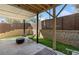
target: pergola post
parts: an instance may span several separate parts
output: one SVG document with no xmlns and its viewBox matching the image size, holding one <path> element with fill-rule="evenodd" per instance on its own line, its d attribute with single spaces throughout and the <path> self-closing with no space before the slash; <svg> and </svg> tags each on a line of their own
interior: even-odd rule
<svg viewBox="0 0 79 59">
<path fill-rule="evenodd" d="M 25 20 L 23 20 L 23 35 L 25 38 Z"/>
<path fill-rule="evenodd" d="M 39 31 L 38 33 L 39 29 L 39 13 L 37 13 L 37 44 L 39 41 L 39 37 L 38 39 L 39 35 Z"/>
<path fill-rule="evenodd" d="M 52 44 L 54 51 L 56 48 L 56 11 L 54 6 L 53 11 L 53 46 Z"/>
</svg>

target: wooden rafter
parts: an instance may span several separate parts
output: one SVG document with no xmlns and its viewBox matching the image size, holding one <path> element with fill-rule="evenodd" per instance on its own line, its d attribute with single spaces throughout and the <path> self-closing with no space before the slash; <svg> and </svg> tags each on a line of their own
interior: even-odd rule
<svg viewBox="0 0 79 59">
<path fill-rule="evenodd" d="M 30 11 L 34 13 L 36 13 L 38 12 L 31 7 L 26 4 L 22 4 L 21 6 L 23 6 L 21 8 L 25 7 L 23 8 L 26 9 L 28 11 Z"/>
<path fill-rule="evenodd" d="M 12 6 L 22 9 L 29 11 L 33 13 L 36 13 L 33 9 L 29 8 L 29 5 L 28 7 L 26 3 L 26 5 L 22 4 L 13 4 Z"/>
<path fill-rule="evenodd" d="M 28 4 L 29 7 L 30 5 L 33 9 L 38 10 L 37 13 L 40 13 L 38 12 L 42 10 L 39 8 L 34 4 Z"/>
<path fill-rule="evenodd" d="M 47 10 L 46 9 L 43 4 L 43 7 L 42 4 L 37 5 L 43 10 Z"/>
<path fill-rule="evenodd" d="M 19 8 L 25 9 L 26 10 L 37 14 L 39 11 L 39 13 L 44 11 L 48 11 L 47 10 L 57 6 L 56 4 L 13 4 Z"/>
<path fill-rule="evenodd" d="M 59 15 L 67 5 L 66 3 L 59 12 L 56 17 L 59 16 Z"/>
<path fill-rule="evenodd" d="M 1 9 L 0 10 L 3 11 L 11 13 L 18 15 L 19 14 L 20 15 L 27 16 L 27 15 L 17 13 L 10 11 L 5 10 Z"/>
</svg>

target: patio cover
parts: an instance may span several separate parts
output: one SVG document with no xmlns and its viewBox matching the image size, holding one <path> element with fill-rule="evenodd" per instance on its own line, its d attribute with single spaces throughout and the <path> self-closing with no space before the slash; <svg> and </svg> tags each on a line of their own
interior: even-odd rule
<svg viewBox="0 0 79 59">
<path fill-rule="evenodd" d="M 31 12 L 21 9 L 17 8 L 13 6 L 7 5 L 0 5 L 0 16 L 6 17 L 14 19 L 22 19 L 20 20 L 25 19 L 27 19 L 31 17 L 35 16 L 35 14 Z"/>
<path fill-rule="evenodd" d="M 20 20 L 25 19 L 26 19 L 30 18 L 34 16 L 38 13 L 40 13 L 47 10 L 57 6 L 59 5 L 51 4 L 13 4 L 9 5 L 5 4 L 6 5 L 0 5 L 0 16 L 2 16 L 15 19 L 22 19 Z"/>
<path fill-rule="evenodd" d="M 53 34 L 52 32 L 53 36 L 53 40 L 52 38 L 53 45 L 52 45 L 54 50 L 55 48 L 56 50 L 56 9 L 53 7 L 59 6 L 56 4 L 12 4 L 10 5 L 0 5 L 0 15 L 11 18 L 19 19 L 23 20 L 22 19 L 24 19 L 23 22 L 24 20 L 24 27 L 23 32 L 24 30 L 24 37 L 25 35 L 25 19 L 27 19 L 32 17 L 36 15 L 37 15 L 37 44 L 38 42 L 38 34 L 39 36 L 38 29 L 38 25 L 39 21 L 38 23 L 39 18 L 38 14 L 45 11 L 50 15 L 52 16 L 54 20 L 53 25 Z M 53 8 L 53 10 L 52 14 L 46 11 L 52 8 Z M 64 9 L 66 5 L 65 4 L 63 8 L 62 8 L 58 14 L 59 15 L 63 9 Z"/>
</svg>

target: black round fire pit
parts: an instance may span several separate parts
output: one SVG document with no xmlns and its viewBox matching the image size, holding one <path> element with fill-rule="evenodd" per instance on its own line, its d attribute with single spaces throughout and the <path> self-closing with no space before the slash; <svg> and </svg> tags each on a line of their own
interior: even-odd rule
<svg viewBox="0 0 79 59">
<path fill-rule="evenodd" d="M 26 38 L 17 38 L 16 41 L 17 44 L 20 44 L 24 43 L 25 39 Z"/>
</svg>

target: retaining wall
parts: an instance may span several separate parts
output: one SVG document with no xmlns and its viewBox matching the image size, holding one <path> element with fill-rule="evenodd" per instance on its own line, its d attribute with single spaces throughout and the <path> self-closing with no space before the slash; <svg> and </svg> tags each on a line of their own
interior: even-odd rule
<svg viewBox="0 0 79 59">
<path fill-rule="evenodd" d="M 57 30 L 57 34 L 56 32 L 57 37 L 56 38 L 58 39 L 56 40 L 65 44 L 71 45 L 77 47 L 79 47 L 79 31 L 77 30 Z M 53 37 L 53 31 L 52 30 L 48 30 L 44 29 L 46 30 L 41 30 L 42 35 L 44 38 L 48 38 L 52 39 Z"/>
</svg>

